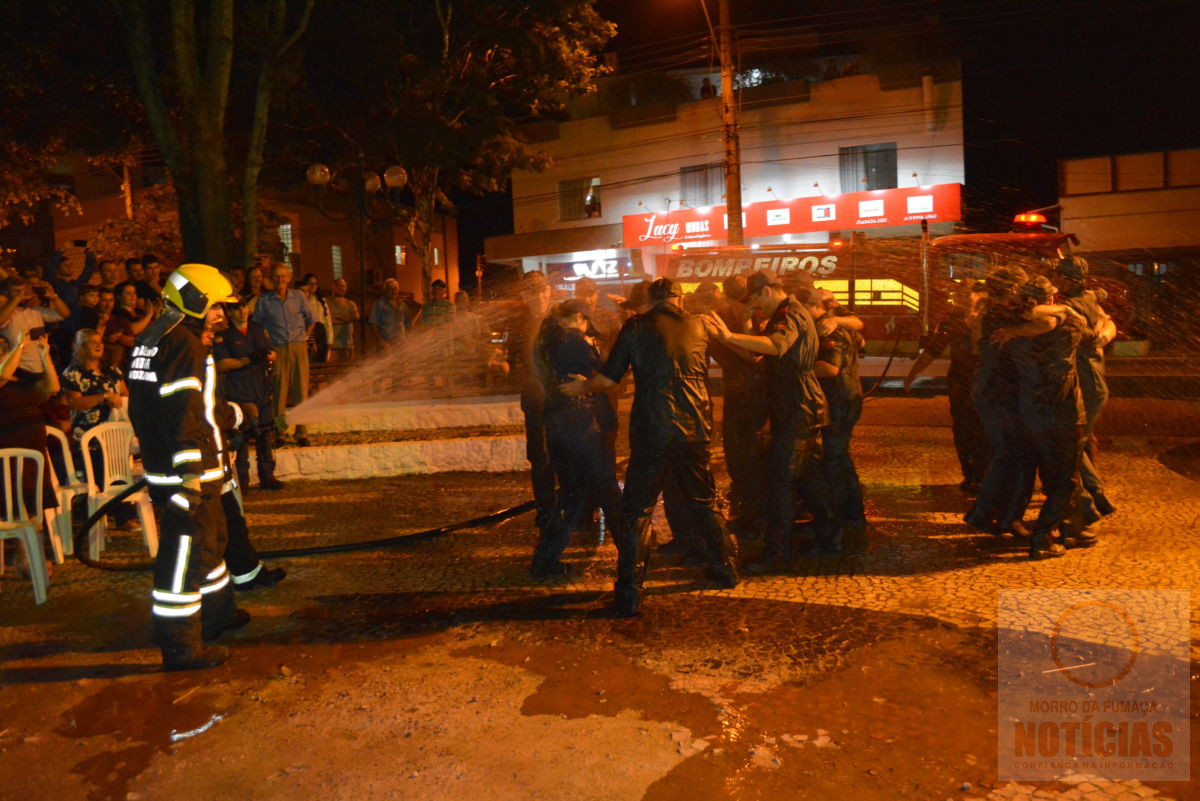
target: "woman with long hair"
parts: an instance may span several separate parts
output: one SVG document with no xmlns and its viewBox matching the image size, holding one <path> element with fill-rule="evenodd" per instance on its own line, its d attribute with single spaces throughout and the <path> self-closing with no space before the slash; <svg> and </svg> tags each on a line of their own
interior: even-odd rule
<svg viewBox="0 0 1200 801">
<path fill-rule="evenodd" d="M 245 283 L 239 293 L 245 301 L 248 315 L 252 313 L 260 295 L 269 290 L 262 268 L 258 265 L 253 265 L 246 270 Z"/>
</svg>

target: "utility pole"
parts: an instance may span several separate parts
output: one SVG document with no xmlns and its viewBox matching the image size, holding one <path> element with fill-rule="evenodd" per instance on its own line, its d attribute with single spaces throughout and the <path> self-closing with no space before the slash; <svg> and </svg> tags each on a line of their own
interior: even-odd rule
<svg viewBox="0 0 1200 801">
<path fill-rule="evenodd" d="M 733 28 L 730 22 L 729 0 L 719 0 L 719 52 L 721 68 L 721 92 L 725 151 L 724 155 L 727 221 L 727 242 L 729 246 L 742 246 L 744 242 L 743 234 L 739 136 L 736 104 L 734 96 L 734 81 L 732 43 Z"/>
</svg>

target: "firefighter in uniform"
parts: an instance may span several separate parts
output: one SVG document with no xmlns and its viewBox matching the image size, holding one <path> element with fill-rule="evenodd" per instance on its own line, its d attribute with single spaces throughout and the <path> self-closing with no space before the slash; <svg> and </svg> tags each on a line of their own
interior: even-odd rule
<svg viewBox="0 0 1200 801">
<path fill-rule="evenodd" d="M 1117 333 L 1115 323 L 1102 307 L 1099 291 L 1086 289 L 1090 266 L 1083 258 L 1073 256 L 1061 259 L 1056 269 L 1064 294 L 1064 303 L 1083 317 L 1087 323 L 1084 341 L 1077 350 L 1076 363 L 1086 418 L 1083 434 L 1084 448 L 1080 466 L 1080 475 L 1084 491 L 1082 497 L 1084 518 L 1089 523 L 1116 510 L 1105 494 L 1101 480 L 1095 468 L 1095 444 L 1093 434 L 1094 427 L 1109 395 L 1106 379 L 1103 348 L 1114 339 Z"/>
<path fill-rule="evenodd" d="M 807 305 L 814 317 L 821 338 L 815 371 L 829 406 L 830 425 L 821 430 L 823 460 L 832 513 L 846 536 L 852 535 L 856 545 L 861 545 L 867 524 L 860 480 L 850 452 L 850 443 L 854 427 L 861 415 L 863 405 L 861 380 L 859 374 L 859 355 L 866 342 L 860 333 L 848 327 L 836 325 L 835 312 L 839 305 L 831 291 L 824 289 L 815 289 L 810 293 Z"/>
<path fill-rule="evenodd" d="M 244 438 L 249 432 L 261 431 L 261 410 L 274 408 L 268 403 L 257 404 L 239 399 L 232 403 L 216 403 L 217 422 L 222 434 L 220 459 L 225 471 L 221 494 L 221 502 L 227 525 L 227 544 L 224 556 L 235 590 L 243 592 L 262 587 L 272 587 L 287 576 L 283 568 L 266 566 L 261 560 L 256 549 L 250 541 L 240 490 L 247 483 L 240 478 L 242 467 L 231 466 L 233 453 L 243 453 L 235 442 L 245 447 Z M 206 323 L 201 339 L 206 348 L 212 348 L 217 368 L 220 374 L 222 360 L 218 349 L 222 338 L 210 327 L 211 320 Z M 237 301 L 225 304 L 225 310 L 244 321 L 244 308 Z M 224 380 L 218 382 L 218 399 L 228 400 L 227 384 Z M 231 325 L 223 332 L 226 336 L 232 331 L 236 331 L 236 325 Z M 273 431 L 273 418 L 268 424 Z"/>
<path fill-rule="evenodd" d="M 563 385 L 560 390 L 568 396 L 607 391 L 616 386 L 631 368 L 635 377 L 635 393 L 630 416 L 630 457 L 622 500 L 625 533 L 617 540 L 618 560 L 615 589 L 617 614 L 625 616 L 638 614 L 640 585 L 646 570 L 651 536 L 650 519 L 665 482 L 673 477 L 686 503 L 692 527 L 704 545 L 708 577 L 730 589 L 738 584 L 733 544 L 717 502 L 715 485 L 709 465 L 712 424 L 712 406 L 708 388 L 709 337 L 704 321 L 682 309 L 682 291 L 671 278 L 659 278 L 649 287 L 650 309 L 625 321 L 605 365 L 589 381 Z"/>
<path fill-rule="evenodd" d="M 600 353 L 589 333 L 591 322 L 587 315 L 589 308 L 584 300 L 572 299 L 557 306 L 542 324 L 534 351 L 534 370 L 543 387 L 544 415 L 550 457 L 560 484 L 550 521 L 541 536 L 533 557 L 531 575 L 536 579 L 560 577 L 568 574 L 561 558 L 572 531 L 579 530 L 594 504 L 599 505 L 616 542 L 624 536 L 620 505 L 621 491 L 617 478 L 613 445 L 617 419 L 609 395 L 598 393 L 572 398 L 561 393 L 558 385 L 578 378 L 590 378 L 601 365 Z"/>
<path fill-rule="evenodd" d="M 1009 530 L 1021 535 L 1027 534 L 1020 521 L 1026 495 L 1025 486 L 1033 478 L 1022 473 L 1021 446 L 1024 436 L 1019 417 L 1019 375 L 1011 354 L 992 335 L 999 329 L 1020 325 L 1023 321 L 1023 298 L 1019 288 L 1028 281 L 1028 275 L 1019 267 L 998 267 L 986 279 L 987 309 L 977 318 L 972 335 L 979 357 L 972 387 L 972 396 L 989 445 L 990 457 L 972 508 L 964 517 L 964 522 L 978 529 L 998 536 Z"/>
<path fill-rule="evenodd" d="M 746 302 L 768 318 L 759 336 L 731 332 L 721 318 L 713 314 L 706 318 L 720 341 L 766 356 L 771 430 L 768 463 L 770 509 L 761 556 L 743 566 L 747 573 L 779 572 L 792 556 L 797 494 L 803 496 L 814 518 L 819 548 L 829 549 L 838 545 L 822 468 L 818 461 L 820 454 L 819 431 L 829 424 L 828 404 L 814 372 L 819 348 L 818 334 L 811 313 L 793 296 L 785 291 L 779 278 L 763 269 L 748 277 Z"/>
<path fill-rule="evenodd" d="M 184 264 L 169 276 L 163 288 L 164 311 L 137 339 L 129 370 L 130 418 L 141 445 L 141 453 L 151 498 L 162 514 L 160 545 L 155 564 L 152 597 L 153 638 L 161 649 L 165 671 L 213 667 L 227 660 L 229 653 L 222 646 L 204 645 L 225 631 L 242 627 L 249 621 L 249 613 L 235 607 L 229 574 L 223 559 L 228 535 L 219 493 L 226 479 L 218 417 L 230 416 L 239 424 L 242 412 L 236 407 L 218 406 L 215 365 L 201 339 L 206 320 L 221 314 L 218 304 L 233 296 L 231 284 L 214 267 L 198 264 Z"/>
<path fill-rule="evenodd" d="M 952 424 L 953 438 L 963 477 L 959 489 L 968 493 L 976 493 L 983 478 L 989 457 L 988 443 L 971 393 L 978 357 L 972 347 L 972 329 L 981 311 L 986 295 L 983 285 L 969 279 L 957 285 L 954 294 L 954 306 L 945 319 L 941 321 L 915 361 L 904 381 L 905 392 L 910 392 L 914 379 L 950 348 L 950 363 L 946 378 Z"/>
<path fill-rule="evenodd" d="M 254 420 L 247 422 L 245 434 L 235 447 L 229 443 L 236 454 L 235 464 L 239 486 L 244 490 L 249 487 L 249 440 L 254 439 L 259 487 L 268 490 L 280 490 L 285 485 L 274 477 L 275 461 L 272 447 L 275 434 L 274 418 L 269 411 L 274 408 L 269 368 L 275 357 L 275 352 L 263 327 L 250 319 L 243 299 L 226 305 L 225 309 L 230 325 L 215 337 L 213 352 L 223 393 L 228 400 L 241 404 L 253 404 L 258 411 Z"/>
<path fill-rule="evenodd" d="M 1054 535 L 1077 512 L 1079 489 L 1078 473 L 1084 412 L 1075 363 L 1076 351 L 1083 336 L 1084 319 L 1066 307 L 1049 306 L 1057 290 L 1046 278 L 1036 277 L 1019 288 L 1025 304 L 1024 321 L 995 330 L 991 338 L 1011 355 L 1019 377 L 1018 394 L 1019 423 L 1023 435 L 1018 446 L 1018 458 L 1025 461 L 1019 472 L 1022 510 L 1029 497 L 1034 469 L 1040 479 L 1045 500 L 1034 524 L 1030 546 L 1030 558 L 1041 559 L 1064 555 L 1064 544 Z M 1095 544 L 1096 539 L 1075 524 L 1068 528 L 1074 543 L 1085 547 Z"/>
</svg>

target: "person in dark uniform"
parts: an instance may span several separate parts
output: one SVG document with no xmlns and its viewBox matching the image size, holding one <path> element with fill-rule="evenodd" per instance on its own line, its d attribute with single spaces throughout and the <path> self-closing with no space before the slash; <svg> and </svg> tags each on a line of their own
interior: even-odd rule
<svg viewBox="0 0 1200 801">
<path fill-rule="evenodd" d="M 273 438 L 275 434 L 271 384 L 268 374 L 269 365 L 274 361 L 275 353 L 263 326 L 249 320 L 244 300 L 239 299 L 224 305 L 231 325 L 215 336 L 213 352 L 223 394 L 227 400 L 255 406 L 257 413 L 237 441 L 235 464 L 239 485 L 244 489 L 249 489 L 249 441 L 254 440 L 259 486 L 264 490 L 279 490 L 285 485 L 274 476 Z"/>
<path fill-rule="evenodd" d="M 218 380 L 218 398 L 224 402 L 217 404 L 215 421 L 222 433 L 221 448 L 219 458 L 225 473 L 221 489 L 221 502 L 226 522 L 227 542 L 224 557 L 235 591 L 245 592 L 261 587 L 271 587 L 286 577 L 286 570 L 278 567 L 269 567 L 262 562 L 256 549 L 250 540 L 248 525 L 245 519 L 240 487 L 245 485 L 235 475 L 230 449 L 237 451 L 239 442 L 243 447 L 246 434 L 257 427 L 260 409 L 271 408 L 248 402 L 229 403 Z M 212 327 L 207 321 L 201 337 L 203 344 L 210 349 L 218 338 Z M 240 305 L 240 299 L 225 305 L 227 309 Z"/>
<path fill-rule="evenodd" d="M 969 493 L 977 492 L 985 471 L 989 457 L 988 443 L 972 395 L 972 388 L 978 357 L 972 346 L 972 329 L 981 311 L 986 298 L 986 292 L 981 282 L 966 280 L 956 286 L 953 307 L 946 318 L 941 321 L 915 361 L 904 381 L 905 392 L 910 392 L 913 380 L 950 347 L 950 362 L 947 374 L 947 384 L 954 442 L 963 477 L 959 489 Z"/>
<path fill-rule="evenodd" d="M 522 307 L 510 325 L 508 341 L 509 349 L 510 378 L 520 390 L 520 405 L 524 418 L 526 441 L 526 455 L 530 464 L 532 488 L 536 507 L 535 522 L 541 539 L 547 538 L 556 495 L 556 479 L 550 456 L 544 416 L 544 393 L 533 366 L 533 350 L 541 324 L 550 310 L 551 289 L 545 275 L 537 270 L 521 276 L 519 290 Z"/>
<path fill-rule="evenodd" d="M 998 267 L 986 279 L 987 298 L 985 311 L 977 318 L 972 336 L 979 358 L 972 387 L 972 396 L 989 445 L 990 457 L 972 508 L 964 517 L 964 521 L 976 529 L 997 535 L 1009 531 L 1026 534 L 1019 519 L 1025 504 L 1019 500 L 1026 494 L 1024 487 L 1033 478 L 1022 473 L 1020 455 L 1024 433 L 1019 418 L 1019 376 L 1011 354 L 991 337 L 998 329 L 1023 324 L 1024 301 L 1019 288 L 1028 282 L 1028 276 L 1020 267 Z"/>
<path fill-rule="evenodd" d="M 667 477 L 672 475 L 687 501 L 693 529 L 704 543 L 708 562 L 707 575 L 725 587 L 737 586 L 738 577 L 734 561 L 734 547 L 716 499 L 716 489 L 709 465 L 712 430 L 712 407 L 708 385 L 709 335 L 704 321 L 682 309 L 682 291 L 671 278 L 658 278 L 648 290 L 652 308 L 626 321 L 603 368 L 588 381 L 563 385 L 564 394 L 579 395 L 612 389 L 632 368 L 636 384 L 629 430 L 631 452 L 622 501 L 625 534 L 619 539 L 616 590 L 617 614 L 630 615 L 638 613 L 639 587 L 646 570 L 651 536 L 650 517 Z"/>
<path fill-rule="evenodd" d="M 761 557 L 745 565 L 746 572 L 759 573 L 780 571 L 791 557 L 797 493 L 802 491 L 818 530 L 818 544 L 826 550 L 834 545 L 827 493 L 813 484 L 824 479 L 819 464 L 819 431 L 829 423 L 828 404 L 814 372 L 820 344 L 813 318 L 800 301 L 785 292 L 777 276 L 762 269 L 747 279 L 747 303 L 767 318 L 761 335 L 732 333 L 720 317 L 712 314 L 707 318 L 720 341 L 766 356 L 771 432 L 768 464 L 770 512 Z"/>
<path fill-rule="evenodd" d="M 712 344 L 712 356 L 722 369 L 723 391 L 722 443 L 731 484 L 730 501 L 736 518 L 733 522 L 736 531 L 761 532 L 767 518 L 765 493 L 767 484 L 766 451 L 763 436 L 768 417 L 766 372 L 762 357 L 740 348 L 735 348 L 715 340 Z M 746 277 L 739 274 L 724 280 L 723 287 L 727 302 L 723 307 L 715 310 L 731 331 L 745 332 L 751 310 L 745 305 Z"/>
<path fill-rule="evenodd" d="M 832 292 L 825 289 L 813 289 L 806 304 L 815 320 L 821 338 L 815 371 L 829 407 L 830 424 L 821 430 L 821 449 L 832 512 L 844 533 L 860 538 L 867 524 L 860 480 L 850 452 L 850 445 L 853 429 L 862 413 L 862 387 L 859 372 L 859 357 L 865 342 L 861 334 L 847 327 L 833 324 L 838 303 Z"/>
<path fill-rule="evenodd" d="M 537 579 L 564 576 L 567 569 L 560 559 L 572 531 L 579 530 L 595 505 L 602 509 L 609 529 L 618 543 L 624 535 L 620 505 L 621 491 L 617 479 L 612 435 L 616 428 L 616 415 L 609 397 L 602 393 L 570 398 L 559 390 L 559 385 L 581 378 L 589 379 L 601 365 L 599 350 L 589 334 L 591 327 L 586 300 L 574 299 L 558 305 L 542 324 L 534 354 L 534 366 L 543 388 L 545 425 L 550 457 L 560 484 L 550 521 L 534 553 L 530 574 Z"/>
<path fill-rule="evenodd" d="M 1095 450 L 1094 428 L 1109 395 L 1106 380 L 1103 348 L 1115 338 L 1117 332 L 1115 323 L 1102 307 L 1099 292 L 1087 288 L 1089 266 L 1085 259 L 1073 256 L 1061 259 L 1056 269 L 1064 296 L 1063 302 L 1086 320 L 1087 327 L 1084 331 L 1084 339 L 1077 351 L 1076 363 L 1086 418 L 1083 434 L 1085 447 L 1081 460 L 1080 475 L 1084 491 L 1082 498 L 1084 520 L 1092 522 L 1115 511 L 1115 507 L 1106 496 L 1101 479 L 1095 467 Z"/>
<path fill-rule="evenodd" d="M 163 291 L 165 306 L 159 318 L 137 337 L 127 378 L 130 392 L 129 415 L 139 442 L 151 499 L 162 515 L 159 546 L 153 575 L 152 610 L 154 642 L 161 648 L 164 670 L 184 670 L 211 667 L 223 663 L 230 655 L 224 647 L 203 644 L 229 630 L 245 626 L 251 616 L 234 605 L 230 576 L 223 558 L 228 539 L 220 494 L 226 475 L 221 459 L 222 437 L 217 421 L 228 411 L 236 421 L 242 413 L 236 406 L 226 411 L 217 396 L 215 363 L 201 339 L 205 320 L 221 314 L 218 303 L 229 302 L 233 287 L 213 266 L 184 264 L 169 276 Z"/>
<path fill-rule="evenodd" d="M 992 341 L 1009 353 L 1018 373 L 1018 418 L 1023 434 L 1018 449 L 1026 453 L 1040 480 L 1045 499 L 1033 528 L 1030 546 L 1030 558 L 1039 559 L 1062 556 L 1066 549 L 1054 536 L 1077 506 L 1079 457 L 1082 451 L 1080 438 L 1085 418 L 1075 363 L 1077 347 L 1082 339 L 1083 318 L 1064 307 L 1050 307 L 1057 289 L 1045 278 L 1036 277 L 1019 288 L 1024 301 L 1023 322 L 998 328 L 991 336 Z M 1080 530 L 1072 530 L 1076 544 L 1093 545 L 1096 539 Z"/>
</svg>

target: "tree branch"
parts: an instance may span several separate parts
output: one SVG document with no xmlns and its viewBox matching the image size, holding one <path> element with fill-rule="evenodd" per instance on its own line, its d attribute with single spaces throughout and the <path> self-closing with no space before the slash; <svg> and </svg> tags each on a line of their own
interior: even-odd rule
<svg viewBox="0 0 1200 801">
<path fill-rule="evenodd" d="M 117 12 L 124 22 L 130 50 L 131 61 L 139 93 L 146 111 L 147 120 L 169 170 L 177 181 L 181 179 L 182 168 L 180 144 L 171 120 L 157 77 L 151 40 L 149 18 L 150 12 L 147 0 L 113 0 Z"/>
<path fill-rule="evenodd" d="M 195 26 L 195 9 L 191 0 L 171 0 L 171 20 L 172 42 L 175 58 L 175 70 L 182 108 L 195 110 L 200 85 Z M 145 15 L 149 16 L 148 9 Z"/>
<path fill-rule="evenodd" d="M 234 30 L 234 0 L 216 0 L 210 4 L 210 15 L 207 48 L 207 63 L 204 76 L 204 92 L 210 105 L 207 111 L 211 124 L 216 131 L 223 132 L 227 111 L 229 87 L 231 78 L 234 46 L 233 36 Z"/>
</svg>

